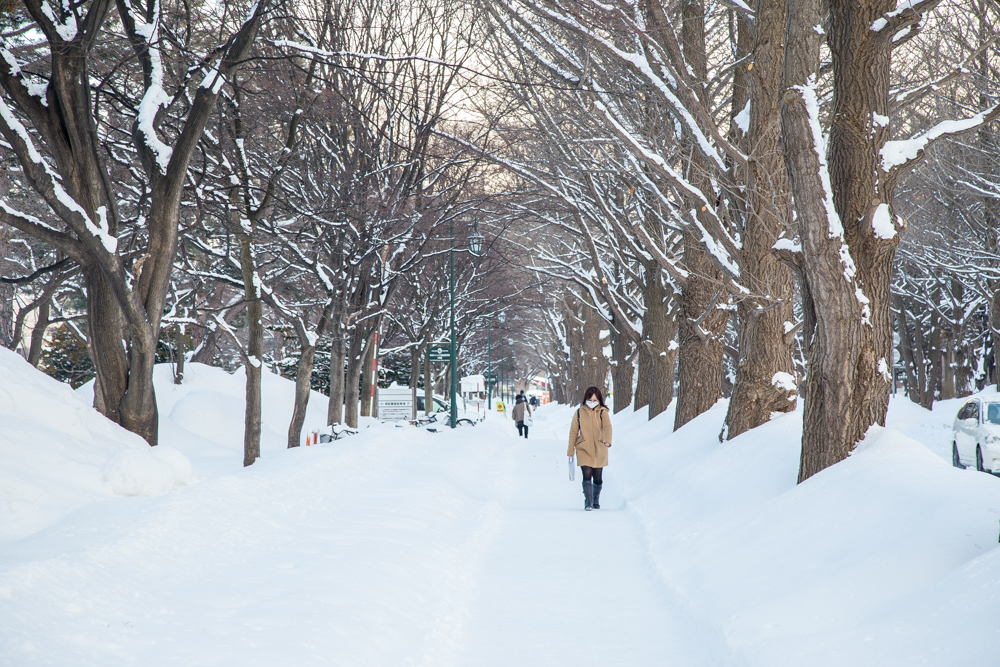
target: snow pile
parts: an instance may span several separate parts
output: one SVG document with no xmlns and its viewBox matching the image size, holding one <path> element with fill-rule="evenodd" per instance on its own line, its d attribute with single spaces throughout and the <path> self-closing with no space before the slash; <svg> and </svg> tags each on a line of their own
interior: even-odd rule
<svg viewBox="0 0 1000 667">
<path fill-rule="evenodd" d="M 996 548 L 1000 507 L 1000 480 L 989 475 L 954 468 L 940 456 L 896 430 L 873 427 L 851 458 L 796 485 L 801 411 L 784 416 L 721 445 L 717 437 L 725 411 L 722 404 L 670 435 L 671 413 L 644 425 L 640 415 L 627 416 L 615 432 L 635 435 L 635 443 L 621 451 L 614 479 L 623 481 L 627 503 L 644 525 L 653 560 L 664 579 L 681 592 L 695 614 L 721 627 L 733 647 L 751 665 L 994 665 L 1000 638 L 992 629 L 992 620 L 1000 616 L 1000 549 Z M 901 398 L 892 408 L 911 413 L 903 420 L 913 424 L 913 406 Z M 951 421 L 952 409 L 941 415 Z"/>
<path fill-rule="evenodd" d="M 193 470 L 190 462 L 180 451 L 164 446 L 154 448 L 138 449 L 124 449 L 117 452 L 102 468 L 104 482 L 108 483 L 114 493 L 121 496 L 145 496 L 168 491 L 189 483 L 193 475 Z"/>
<path fill-rule="evenodd" d="M 189 362 L 185 367 L 183 384 L 175 385 L 170 364 L 158 364 L 154 370 L 154 383 L 160 420 L 160 441 L 181 452 L 194 463 L 199 475 L 212 477 L 232 472 L 242 466 L 245 410 L 245 371 L 241 368 L 231 374 L 220 368 Z M 294 403 L 294 383 L 265 369 L 262 374 L 261 455 L 265 458 L 276 455 L 287 448 L 287 431 Z M 312 392 L 302 433 L 325 427 L 328 399 L 317 392 Z M 93 402 L 93 381 L 76 390 L 88 404 Z"/>
<path fill-rule="evenodd" d="M 36 370 L 18 355 L 0 347 L 0 516 L 0 541 L 20 538 L 47 527 L 75 509 L 115 495 L 148 496 L 191 483 L 192 465 L 181 453 L 168 447 L 150 448 L 142 439 L 111 422 L 94 410 L 87 401 L 69 387 Z"/>
<path fill-rule="evenodd" d="M 480 448 L 466 436 L 377 424 L 345 440 L 321 446 L 282 450 L 245 469 L 237 459 L 226 475 L 203 479 L 186 489 L 137 502 L 105 503 L 41 533 L 0 548 L 0 664 L 89 665 L 363 665 L 448 664 L 481 574 L 480 564 L 499 522 L 498 489 L 506 480 L 495 467 L 507 424 L 474 427 L 474 435 L 490 444 Z"/>
</svg>

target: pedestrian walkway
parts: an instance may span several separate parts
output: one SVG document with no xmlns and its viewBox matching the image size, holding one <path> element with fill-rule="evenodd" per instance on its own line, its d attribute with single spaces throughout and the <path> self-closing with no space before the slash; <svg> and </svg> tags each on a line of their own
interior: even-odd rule
<svg viewBox="0 0 1000 667">
<path fill-rule="evenodd" d="M 601 510 L 584 513 L 579 471 L 574 482 L 567 481 L 564 437 L 531 440 L 512 439 L 504 464 L 505 478 L 498 487 L 496 524 L 466 604 L 468 618 L 463 624 L 453 658 L 445 664 L 474 666 L 551 665 L 651 666 L 656 665 L 715 665 L 728 663 L 720 637 L 697 626 L 678 608 L 650 565 L 638 523 L 627 510 L 611 467 L 606 477 Z M 536 431 L 551 436 L 560 426 L 547 423 L 543 409 L 536 414 Z"/>
</svg>

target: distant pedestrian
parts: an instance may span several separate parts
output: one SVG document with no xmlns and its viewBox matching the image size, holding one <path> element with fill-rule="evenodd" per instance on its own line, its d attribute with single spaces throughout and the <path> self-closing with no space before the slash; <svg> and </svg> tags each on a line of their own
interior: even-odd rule
<svg viewBox="0 0 1000 667">
<path fill-rule="evenodd" d="M 528 426 L 525 422 L 525 411 L 530 416 L 531 410 L 523 393 L 516 395 L 515 405 L 510 415 L 517 425 L 519 437 L 523 434 L 526 440 L 528 437 Z"/>
<path fill-rule="evenodd" d="M 529 399 L 529 404 L 532 408 L 536 408 L 538 405 L 538 400 L 536 396 L 535 395 L 531 395 Z"/>
<path fill-rule="evenodd" d="M 605 405 L 602 393 L 597 387 L 589 387 L 584 393 L 582 404 L 575 413 L 570 425 L 568 455 L 571 462 L 575 456 L 583 474 L 583 492 L 585 496 L 585 510 L 600 509 L 599 498 L 603 486 L 602 471 L 608 464 L 608 451 L 612 443 L 612 428 L 608 409 Z"/>
</svg>

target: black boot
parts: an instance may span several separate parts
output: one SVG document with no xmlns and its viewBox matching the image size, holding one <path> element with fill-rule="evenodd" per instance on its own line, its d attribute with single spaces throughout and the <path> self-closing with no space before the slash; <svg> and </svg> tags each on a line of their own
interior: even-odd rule
<svg viewBox="0 0 1000 667">
<path fill-rule="evenodd" d="M 593 492 L 594 486 L 592 481 L 585 480 L 582 482 L 583 492 L 585 496 L 585 510 L 590 512 L 593 508 Z"/>
<path fill-rule="evenodd" d="M 593 509 L 600 509 L 599 499 L 603 484 L 594 482 L 593 485 Z"/>
</svg>

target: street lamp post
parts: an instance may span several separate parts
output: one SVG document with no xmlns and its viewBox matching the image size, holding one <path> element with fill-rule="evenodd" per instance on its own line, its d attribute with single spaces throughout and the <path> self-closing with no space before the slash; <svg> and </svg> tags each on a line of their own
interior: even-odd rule
<svg viewBox="0 0 1000 667">
<path fill-rule="evenodd" d="M 505 339 L 501 338 L 501 347 L 499 363 L 499 391 L 501 400 L 506 403 L 504 379 L 505 367 L 504 362 L 505 356 L 504 351 Z"/>
<path fill-rule="evenodd" d="M 514 389 L 513 384 L 514 376 L 513 378 L 514 364 L 514 342 L 512 338 L 509 338 L 507 342 L 510 350 L 512 363 L 511 366 L 511 373 L 508 379 L 510 386 L 509 391 L 511 400 L 514 400 L 514 395 L 513 393 Z"/>
<path fill-rule="evenodd" d="M 502 349 L 503 339 L 501 339 L 501 355 L 499 363 L 498 374 L 498 379 L 502 378 L 503 368 L 503 358 Z M 499 322 L 501 326 L 505 323 L 506 317 L 505 312 L 501 311 L 497 317 Z M 503 390 L 502 380 L 499 384 L 499 393 L 502 400 L 502 388 Z"/>
<path fill-rule="evenodd" d="M 449 259 L 450 267 L 450 277 L 449 281 L 450 291 L 450 374 L 451 378 L 450 389 L 450 427 L 454 429 L 457 424 L 457 348 L 455 317 L 455 294 L 454 261 L 455 238 L 454 233 L 454 220 L 450 218 L 449 223 L 450 247 Z M 468 238 L 470 253 L 478 257 L 482 252 L 484 238 L 478 231 L 478 224 L 475 223 L 474 232 Z"/>
<path fill-rule="evenodd" d="M 450 427 L 455 429 L 457 418 L 457 389 L 456 366 L 456 342 L 455 319 L 455 297 L 454 274 L 454 222 L 452 217 L 449 222 L 451 244 L 449 257 L 450 263 L 450 374 L 451 378 L 450 389 Z"/>
</svg>

